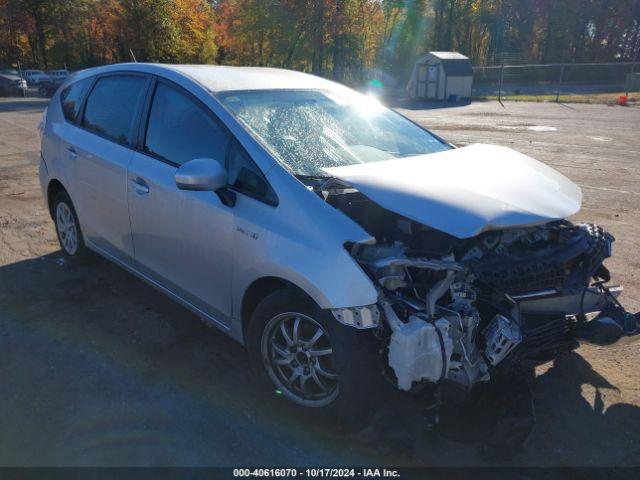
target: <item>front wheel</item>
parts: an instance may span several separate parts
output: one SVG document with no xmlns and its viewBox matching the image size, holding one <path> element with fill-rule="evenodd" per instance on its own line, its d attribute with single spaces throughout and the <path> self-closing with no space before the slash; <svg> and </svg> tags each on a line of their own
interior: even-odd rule
<svg viewBox="0 0 640 480">
<path fill-rule="evenodd" d="M 364 420 L 375 412 L 375 400 L 378 395 L 378 375 L 376 367 L 376 342 L 371 332 L 358 330 L 340 324 L 330 313 L 319 308 L 309 297 L 294 289 L 282 289 L 268 296 L 256 308 L 249 325 L 247 343 L 252 366 L 264 387 L 295 404 L 300 410 L 318 414 L 329 420 L 337 419 L 350 430 L 356 429 L 362 425 Z"/>
<path fill-rule="evenodd" d="M 322 325 L 311 317 L 299 312 L 285 312 L 277 315 L 270 319 L 263 332 L 261 342 L 261 354 L 264 367 L 273 384 L 288 398 L 300 406 L 321 407 L 329 405 L 335 400 L 339 393 L 338 379 L 332 346 L 327 332 Z"/>
</svg>

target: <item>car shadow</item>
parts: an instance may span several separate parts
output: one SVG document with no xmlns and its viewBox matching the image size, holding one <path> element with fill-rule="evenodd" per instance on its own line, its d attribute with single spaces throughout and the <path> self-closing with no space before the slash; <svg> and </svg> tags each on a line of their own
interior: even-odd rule
<svg viewBox="0 0 640 480">
<path fill-rule="evenodd" d="M 60 251 L 37 258 L 29 259 L 0 267 L 0 381 L 0 392 L 12 392 L 0 396 L 3 426 L 0 430 L 0 464 L 23 465 L 231 465 L 329 465 L 336 463 L 373 464 L 365 452 L 350 451 L 340 444 L 341 434 L 297 413 L 275 392 L 265 392 L 255 383 L 244 347 L 140 280 L 107 261 L 94 256 L 87 265 L 69 264 Z"/>
<path fill-rule="evenodd" d="M 379 389 L 377 403 L 375 418 L 360 432 L 347 435 L 334 424 L 320 424 L 310 415 L 299 414 L 274 392 L 266 393 L 255 384 L 244 348 L 146 284 L 106 260 L 97 257 L 84 266 L 69 264 L 59 252 L 0 267 L 0 336 L 5 344 L 0 350 L 0 392 L 0 410 L 5 413 L 0 438 L 0 464 L 27 465 L 337 465 L 493 465 L 481 455 L 479 447 L 490 426 L 480 421 L 487 413 L 473 408 L 464 416 L 453 410 L 443 416 L 439 432 L 425 436 L 421 420 L 422 405 L 386 384 Z M 558 359 L 534 384 L 534 396 L 538 410 L 538 424 L 524 450 L 516 457 L 496 463 L 524 465 L 625 465 L 636 460 L 627 444 L 640 429 L 640 408 L 618 403 L 605 408 L 602 398 L 616 389 L 576 352 Z M 593 406 L 584 396 L 585 384 L 595 391 Z"/>
<path fill-rule="evenodd" d="M 617 386 L 593 369 L 592 365 L 578 351 L 562 356 L 555 360 L 550 368 L 536 378 L 535 393 L 538 421 L 538 426 L 531 439 L 531 447 L 535 444 L 550 463 L 563 462 L 588 466 L 612 465 L 638 465 L 638 433 L 640 429 L 640 408 L 636 405 L 619 402 L 620 392 Z M 624 349 L 618 348 L 618 355 L 624 355 Z M 603 350 L 598 349 L 593 351 L 597 354 Z"/>
<path fill-rule="evenodd" d="M 572 352 L 561 356 L 549 364 L 542 366 L 545 370 L 536 377 L 531 384 L 536 420 L 532 433 L 519 451 L 507 452 L 504 446 L 492 451 L 485 448 L 484 441 L 493 434 L 494 426 L 487 420 L 498 418 L 503 414 L 503 402 L 492 403 L 491 397 L 481 399 L 476 408 L 470 408 L 461 413 L 453 409 L 448 409 L 442 419 L 441 435 L 449 439 L 459 439 L 473 445 L 480 458 L 493 464 L 545 466 L 569 465 L 574 466 L 637 466 L 637 447 L 629 447 L 637 443 L 637 433 L 640 429 L 640 407 L 628 403 L 616 402 L 621 393 L 617 387 L 592 368 L 591 364 L 579 352 Z M 498 392 L 500 397 L 511 392 Z"/>
</svg>

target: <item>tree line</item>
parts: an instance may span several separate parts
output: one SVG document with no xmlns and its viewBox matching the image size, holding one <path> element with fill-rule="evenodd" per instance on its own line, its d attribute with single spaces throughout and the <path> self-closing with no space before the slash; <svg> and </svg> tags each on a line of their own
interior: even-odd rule
<svg viewBox="0 0 640 480">
<path fill-rule="evenodd" d="M 372 69 L 380 69 L 401 78 L 410 69 L 418 55 L 430 50 L 454 50 L 468 55 L 476 65 L 521 62 L 543 63 L 556 62 L 600 62 L 634 60 L 640 49 L 640 0 L 0 0 L 0 64 L 12 65 L 18 62 L 25 67 L 76 69 L 108 63 L 130 61 L 134 55 L 138 61 L 272 66 L 302 70 L 346 81 L 356 81 Z"/>
</svg>

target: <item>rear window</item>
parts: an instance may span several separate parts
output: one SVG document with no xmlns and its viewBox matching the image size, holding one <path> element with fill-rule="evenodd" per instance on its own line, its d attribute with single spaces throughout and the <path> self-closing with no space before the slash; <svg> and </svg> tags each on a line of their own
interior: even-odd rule
<svg viewBox="0 0 640 480">
<path fill-rule="evenodd" d="M 135 117 L 141 106 L 145 96 L 147 79 L 140 76 L 111 76 L 98 79 L 87 100 L 83 121 L 83 126 L 93 132 L 122 144 L 131 144 L 132 132 Z"/>
<path fill-rule="evenodd" d="M 83 98 L 91 84 L 93 79 L 89 78 L 74 83 L 63 90 L 61 94 L 61 100 L 62 108 L 65 118 L 69 121 L 75 123 L 78 117 Z"/>
</svg>

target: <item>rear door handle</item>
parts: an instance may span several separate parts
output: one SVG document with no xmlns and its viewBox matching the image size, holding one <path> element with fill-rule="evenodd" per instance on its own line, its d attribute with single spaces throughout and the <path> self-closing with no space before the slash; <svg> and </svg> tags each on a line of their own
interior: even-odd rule
<svg viewBox="0 0 640 480">
<path fill-rule="evenodd" d="M 149 186 L 142 178 L 138 177 L 134 179 L 130 179 L 130 184 L 135 193 L 139 195 L 145 195 L 149 193 Z"/>
<path fill-rule="evenodd" d="M 73 160 L 77 159 L 77 153 L 74 147 L 72 146 L 68 146 L 67 149 L 69 159 Z"/>
</svg>

